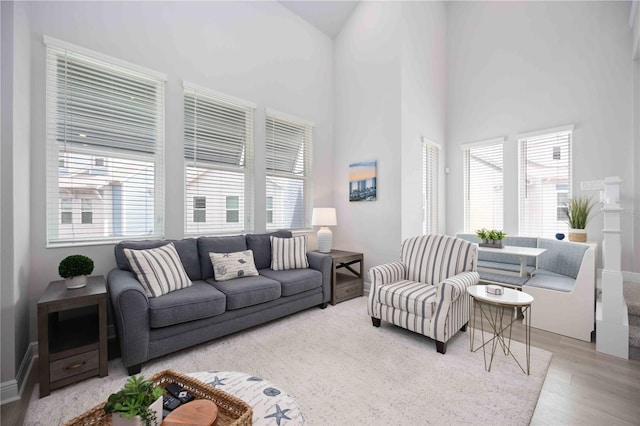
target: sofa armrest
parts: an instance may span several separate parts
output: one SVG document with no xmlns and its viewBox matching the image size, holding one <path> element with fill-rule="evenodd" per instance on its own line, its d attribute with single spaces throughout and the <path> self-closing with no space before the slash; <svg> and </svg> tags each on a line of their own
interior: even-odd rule
<svg viewBox="0 0 640 426">
<path fill-rule="evenodd" d="M 331 296 L 332 263 L 332 258 L 330 255 L 317 252 L 308 252 L 307 256 L 310 268 L 320 271 L 322 275 L 323 303 L 329 303 Z"/>
<path fill-rule="evenodd" d="M 107 283 L 109 295 L 113 309 L 114 319 L 119 340 L 123 363 L 127 367 L 142 363 L 148 359 L 148 349 L 150 329 L 148 298 L 142 286 L 132 272 L 114 269 L 108 273 Z"/>
<path fill-rule="evenodd" d="M 371 285 L 383 285 L 405 279 L 407 275 L 407 269 L 403 262 L 392 262 L 376 266 L 370 269 L 368 273 Z"/>
<path fill-rule="evenodd" d="M 436 304 L 441 304 L 445 299 L 451 302 L 456 301 L 460 296 L 466 292 L 467 287 L 479 284 L 479 273 L 474 271 L 475 272 L 463 272 L 457 275 L 448 278 L 437 285 L 436 300 Z"/>
</svg>

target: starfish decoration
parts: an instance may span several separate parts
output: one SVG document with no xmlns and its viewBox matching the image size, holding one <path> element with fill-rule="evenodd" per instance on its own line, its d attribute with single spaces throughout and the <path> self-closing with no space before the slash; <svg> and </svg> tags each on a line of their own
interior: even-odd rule
<svg viewBox="0 0 640 426">
<path fill-rule="evenodd" d="M 279 406 L 280 405 L 276 404 L 276 412 L 272 414 L 268 415 L 264 417 L 265 419 L 270 418 L 275 418 L 276 420 L 277 425 L 280 426 L 281 421 L 283 418 L 287 420 L 291 420 L 291 418 L 286 416 L 286 413 L 291 410 L 290 409 L 286 409 L 282 410 Z"/>
<path fill-rule="evenodd" d="M 230 257 L 230 254 L 229 253 L 225 253 L 224 252 L 223 257 L 228 258 Z"/>
<path fill-rule="evenodd" d="M 227 379 L 225 378 L 219 379 L 218 376 L 215 376 L 214 380 L 208 384 L 214 387 L 218 386 L 222 386 L 226 385 L 223 381 Z"/>
</svg>

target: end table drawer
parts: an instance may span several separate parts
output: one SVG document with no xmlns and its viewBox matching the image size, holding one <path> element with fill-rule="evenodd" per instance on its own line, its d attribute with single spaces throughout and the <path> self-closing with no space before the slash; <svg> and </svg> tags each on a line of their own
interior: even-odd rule
<svg viewBox="0 0 640 426">
<path fill-rule="evenodd" d="M 94 350 L 52 362 L 50 366 L 50 381 L 54 382 L 86 372 L 93 370 L 98 370 L 99 364 L 99 350 Z"/>
<path fill-rule="evenodd" d="M 363 287 L 362 283 L 358 282 L 354 282 L 354 283 L 343 285 L 338 286 L 336 290 L 336 298 L 341 301 L 344 300 L 360 296 L 363 294 Z"/>
</svg>

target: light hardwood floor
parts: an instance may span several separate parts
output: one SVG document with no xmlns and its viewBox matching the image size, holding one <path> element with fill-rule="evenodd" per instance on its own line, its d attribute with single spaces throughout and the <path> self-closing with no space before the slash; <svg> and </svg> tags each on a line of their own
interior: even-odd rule
<svg viewBox="0 0 640 426">
<path fill-rule="evenodd" d="M 580 341 L 532 328 L 532 345 L 553 352 L 553 357 L 531 423 L 533 425 L 640 425 L 640 360 L 624 360 L 596 352 L 594 343 Z M 0 412 L 0 424 L 5 425 L 19 425 L 23 424 L 35 377 L 31 377 L 30 383 L 26 387 L 23 400 L 3 405 Z M 513 338 L 523 342 L 524 328 L 519 322 L 514 325 Z M 32 376 L 36 375 L 34 367 Z"/>
</svg>

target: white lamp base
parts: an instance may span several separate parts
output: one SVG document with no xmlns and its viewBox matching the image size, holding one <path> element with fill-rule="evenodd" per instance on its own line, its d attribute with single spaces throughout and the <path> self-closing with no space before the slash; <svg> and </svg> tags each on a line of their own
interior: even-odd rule
<svg viewBox="0 0 640 426">
<path fill-rule="evenodd" d="M 322 253 L 330 253 L 332 246 L 332 231 L 327 227 L 323 226 L 317 233 L 317 239 L 318 251 Z"/>
</svg>

